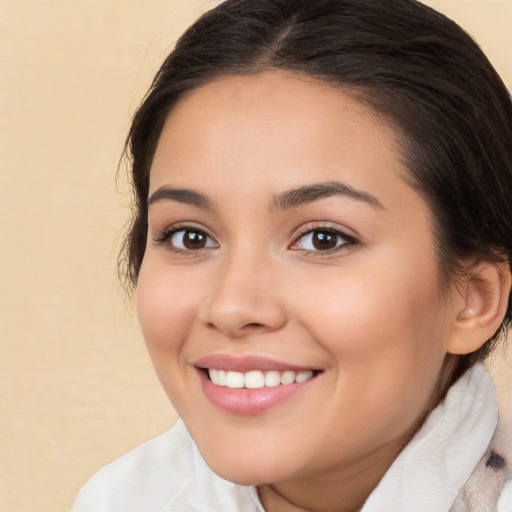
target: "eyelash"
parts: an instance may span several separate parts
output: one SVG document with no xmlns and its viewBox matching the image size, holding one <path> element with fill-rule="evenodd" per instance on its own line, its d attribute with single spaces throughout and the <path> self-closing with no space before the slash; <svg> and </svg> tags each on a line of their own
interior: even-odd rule
<svg viewBox="0 0 512 512">
<path fill-rule="evenodd" d="M 311 224 L 303 226 L 288 249 L 310 255 L 321 256 L 333 254 L 359 244 L 357 239 L 338 228 L 328 225 L 320 226 Z M 158 245 L 162 245 L 167 243 L 170 250 L 176 253 L 187 255 L 191 255 L 204 249 L 217 248 L 218 244 L 205 230 L 189 225 L 182 225 L 178 226 L 173 226 L 165 229 L 152 240 Z M 330 249 L 322 250 L 314 250 L 298 248 L 293 248 L 302 240 L 308 235 L 312 235 L 315 233 L 320 233 L 333 235 L 337 237 L 337 244 L 341 238 L 343 242 Z M 214 243 L 216 246 L 203 247 L 196 249 L 184 249 L 174 246 L 169 243 L 173 236 L 181 232 L 190 232 L 202 235 Z"/>
<path fill-rule="evenodd" d="M 191 255 L 198 252 L 202 249 L 209 249 L 213 247 L 203 247 L 195 250 L 193 249 L 183 249 L 175 246 L 169 243 L 175 234 L 182 232 L 185 233 L 189 232 L 199 234 L 214 242 L 218 246 L 217 242 L 204 230 L 190 225 L 180 225 L 174 226 L 165 229 L 153 239 L 156 244 L 159 245 L 167 244 L 170 251 L 184 255 Z"/>
</svg>

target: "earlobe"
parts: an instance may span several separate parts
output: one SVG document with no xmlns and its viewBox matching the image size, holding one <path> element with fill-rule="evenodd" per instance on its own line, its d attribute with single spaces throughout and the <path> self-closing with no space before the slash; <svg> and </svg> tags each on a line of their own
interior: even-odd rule
<svg viewBox="0 0 512 512">
<path fill-rule="evenodd" d="M 465 282 L 461 286 L 459 290 L 461 294 L 451 331 L 447 344 L 447 353 L 458 355 L 473 353 L 480 348 L 493 336 L 500 326 L 506 313 L 511 287 L 511 273 L 508 263 L 487 260 L 482 260 L 471 266 L 468 270 Z"/>
</svg>

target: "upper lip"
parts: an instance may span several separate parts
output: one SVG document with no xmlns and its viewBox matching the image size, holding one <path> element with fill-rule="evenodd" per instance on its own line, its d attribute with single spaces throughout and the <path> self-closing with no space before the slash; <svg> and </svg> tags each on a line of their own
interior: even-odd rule
<svg viewBox="0 0 512 512">
<path fill-rule="evenodd" d="M 254 370 L 267 371 L 294 371 L 319 370 L 310 366 L 291 364 L 287 362 L 265 357 L 248 355 L 240 356 L 236 356 L 225 354 L 213 354 L 194 360 L 192 364 L 196 367 L 204 369 L 214 369 L 230 371 L 247 372 Z"/>
</svg>

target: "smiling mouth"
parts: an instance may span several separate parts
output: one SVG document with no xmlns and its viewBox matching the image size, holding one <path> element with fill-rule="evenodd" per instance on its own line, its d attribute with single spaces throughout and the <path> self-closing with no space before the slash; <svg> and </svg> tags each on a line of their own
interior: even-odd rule
<svg viewBox="0 0 512 512">
<path fill-rule="evenodd" d="M 267 388 L 290 385 L 291 384 L 304 382 L 313 378 L 320 372 L 311 370 L 291 371 L 292 370 L 280 371 L 275 370 L 267 371 L 254 370 L 246 372 L 230 371 L 211 368 L 202 369 L 210 381 L 215 385 L 235 389 L 256 389 Z"/>
</svg>

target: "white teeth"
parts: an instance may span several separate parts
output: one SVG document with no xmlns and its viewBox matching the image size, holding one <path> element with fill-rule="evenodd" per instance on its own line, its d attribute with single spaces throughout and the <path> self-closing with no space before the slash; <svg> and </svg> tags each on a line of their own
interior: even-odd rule
<svg viewBox="0 0 512 512">
<path fill-rule="evenodd" d="M 303 382 L 313 377 L 313 372 L 311 371 L 301 371 L 297 373 L 295 380 L 298 383 Z"/>
<path fill-rule="evenodd" d="M 264 382 L 265 386 L 268 387 L 274 387 L 280 385 L 280 373 L 277 371 L 269 371 L 265 373 Z"/>
<path fill-rule="evenodd" d="M 243 388 L 245 383 L 244 374 L 239 372 L 228 371 L 226 375 L 226 386 L 230 388 Z"/>
<path fill-rule="evenodd" d="M 281 379 L 280 377 L 281 384 L 285 385 L 293 383 L 295 380 L 296 375 L 295 372 L 291 371 L 286 371 L 281 374 Z"/>
<path fill-rule="evenodd" d="M 252 371 L 245 373 L 245 387 L 251 389 L 256 389 L 264 387 L 264 374 L 260 371 Z"/>
<path fill-rule="evenodd" d="M 219 385 L 226 386 L 227 384 L 227 372 L 224 370 L 218 370 L 218 374 L 217 381 L 219 384 Z"/>
<path fill-rule="evenodd" d="M 256 370 L 244 373 L 240 372 L 212 369 L 208 370 L 210 379 L 214 384 L 231 388 L 236 389 L 246 388 L 251 389 L 259 389 L 265 387 L 275 387 L 279 385 L 288 385 L 296 382 L 298 383 L 303 382 L 313 377 L 313 371 L 309 370 L 296 372 L 292 371 L 286 371 L 282 372 L 276 371 L 270 371 L 264 372 Z"/>
</svg>

